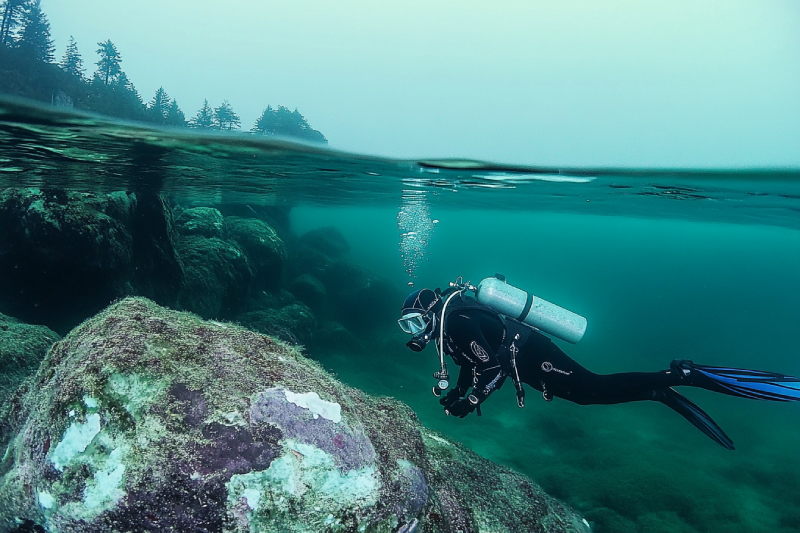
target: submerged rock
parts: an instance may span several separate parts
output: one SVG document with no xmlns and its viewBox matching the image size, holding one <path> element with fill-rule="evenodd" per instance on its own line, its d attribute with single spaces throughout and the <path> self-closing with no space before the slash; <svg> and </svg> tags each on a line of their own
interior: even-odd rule
<svg viewBox="0 0 800 533">
<path fill-rule="evenodd" d="M 254 288 L 275 290 L 281 286 L 284 266 L 287 257 L 287 253 L 284 243 L 278 236 L 273 228 L 263 221 L 253 218 L 227 217 L 225 220 L 230 236 L 246 253 L 254 270 Z"/>
<path fill-rule="evenodd" d="M 209 207 L 196 207 L 181 210 L 177 216 L 175 222 L 176 229 L 180 235 L 184 236 L 197 235 L 208 238 L 215 237 L 222 239 L 227 238 L 227 230 L 222 213 L 217 209 Z"/>
<path fill-rule="evenodd" d="M 7 409 L 9 398 L 17 389 L 24 379 L 35 373 L 50 346 L 60 338 L 56 333 L 43 326 L 25 324 L 14 318 L 0 313 L 0 414 Z"/>
<path fill-rule="evenodd" d="M 300 244 L 322 254 L 331 259 L 339 259 L 349 251 L 350 247 L 346 240 L 339 230 L 332 226 L 328 226 L 309 231 L 300 237 Z"/>
<path fill-rule="evenodd" d="M 105 194 L 70 192 L 56 189 L 10 188 L 0 193 L 0 299 L 11 313 L 25 321 L 45 324 L 64 333 L 84 318 L 94 314 L 114 299 L 135 293 L 152 298 L 164 305 L 174 305 L 183 276 L 181 264 L 175 252 L 171 213 L 163 199 L 155 195 L 120 192 Z"/>
<path fill-rule="evenodd" d="M 462 532 L 494 531 L 588 532 L 588 527 L 568 508 L 548 496 L 525 477 L 490 462 L 420 424 L 408 407 L 390 398 L 373 398 L 342 384 L 292 347 L 234 325 L 203 321 L 194 315 L 164 309 L 145 299 L 128 298 L 79 326 L 51 349 L 35 376 L 18 394 L 21 398 L 6 420 L 0 476 L 0 530 L 8 531 L 20 524 L 62 532 L 185 531 L 274 532 Z"/>
<path fill-rule="evenodd" d="M 253 273 L 250 263 L 245 253 L 236 243 L 218 238 L 210 238 L 195 235 L 182 238 L 178 241 L 178 248 L 185 272 L 184 283 L 178 301 L 179 307 L 198 314 L 206 318 L 230 318 L 238 312 L 249 289 Z"/>
<path fill-rule="evenodd" d="M 237 321 L 249 329 L 278 338 L 283 341 L 294 345 L 301 344 L 307 344 L 311 339 L 315 331 L 317 324 L 315 316 L 308 307 L 301 303 L 294 303 L 277 309 L 267 309 L 243 313 L 237 317 Z"/>
<path fill-rule="evenodd" d="M 324 305 L 327 294 L 325 286 L 315 276 L 308 274 L 303 274 L 292 281 L 289 286 L 293 294 L 297 296 L 301 301 L 310 307 L 315 309 L 319 309 Z"/>
</svg>

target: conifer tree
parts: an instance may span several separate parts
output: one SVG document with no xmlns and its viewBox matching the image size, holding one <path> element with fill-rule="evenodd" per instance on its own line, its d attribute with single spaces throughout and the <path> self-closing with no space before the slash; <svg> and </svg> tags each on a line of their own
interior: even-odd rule
<svg viewBox="0 0 800 533">
<path fill-rule="evenodd" d="M 134 113 L 141 113 L 144 107 L 144 103 L 140 95 L 135 87 L 124 72 L 121 72 L 118 77 L 117 83 L 115 89 L 123 94 L 124 100 L 128 102 L 131 108 Z"/>
<path fill-rule="evenodd" d="M 25 51 L 37 59 L 46 63 L 52 63 L 54 60 L 54 46 L 50 32 L 50 25 L 45 14 L 41 9 L 40 0 L 34 0 L 27 6 L 22 17 L 22 28 L 18 40 L 18 45 L 20 49 Z"/>
<path fill-rule="evenodd" d="M 84 76 L 85 71 L 83 67 L 83 61 L 80 55 L 75 41 L 72 35 L 70 39 L 63 57 L 59 66 L 67 73 L 82 79 Z"/>
<path fill-rule="evenodd" d="M 178 105 L 177 101 L 173 99 L 169 107 L 166 118 L 166 123 L 171 126 L 179 126 L 183 127 L 186 126 L 186 122 L 185 115 Z"/>
<path fill-rule="evenodd" d="M 151 119 L 158 123 L 165 123 L 169 112 L 170 104 L 170 98 L 163 87 L 159 87 L 156 91 L 153 98 L 148 105 L 147 110 Z"/>
<path fill-rule="evenodd" d="M 13 38 L 15 30 L 19 25 L 23 15 L 25 0 L 5 0 L 0 3 L 0 11 L 2 18 L 0 25 L 0 45 L 4 45 L 9 46 L 13 44 Z"/>
<path fill-rule="evenodd" d="M 254 125 L 251 131 L 258 134 L 294 137 L 313 142 L 327 143 L 327 140 L 323 134 L 310 126 L 307 121 L 297 109 L 290 111 L 284 106 L 279 106 L 275 109 L 268 105 Z"/>
<path fill-rule="evenodd" d="M 111 83 L 117 81 L 122 71 L 120 65 L 121 61 L 121 57 L 116 47 L 110 40 L 97 43 L 100 48 L 96 51 L 100 56 L 100 60 L 96 63 L 98 69 L 95 75 L 103 84 L 107 86 Z"/>
<path fill-rule="evenodd" d="M 189 126 L 193 128 L 204 129 L 209 129 L 214 127 L 214 110 L 209 105 L 207 99 L 204 99 L 203 107 L 197 112 L 196 116 L 189 121 Z"/>
<path fill-rule="evenodd" d="M 218 129 L 231 131 L 239 128 L 241 123 L 240 119 L 226 99 L 220 106 L 214 110 L 214 126 Z"/>
</svg>

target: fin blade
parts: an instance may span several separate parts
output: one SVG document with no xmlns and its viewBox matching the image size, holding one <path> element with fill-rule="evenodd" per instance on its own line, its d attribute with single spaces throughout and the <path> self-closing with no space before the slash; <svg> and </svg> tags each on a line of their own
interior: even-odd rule
<svg viewBox="0 0 800 533">
<path fill-rule="evenodd" d="M 692 369 L 697 371 L 707 378 L 736 395 L 750 398 L 777 401 L 800 401 L 800 379 L 795 377 L 771 372 L 733 368 L 692 365 Z"/>
<path fill-rule="evenodd" d="M 726 449 L 733 450 L 735 449 L 734 443 L 721 428 L 711 417 L 695 404 L 672 388 L 663 389 L 663 395 L 658 399 L 663 403 L 675 411 L 710 438 Z"/>
</svg>

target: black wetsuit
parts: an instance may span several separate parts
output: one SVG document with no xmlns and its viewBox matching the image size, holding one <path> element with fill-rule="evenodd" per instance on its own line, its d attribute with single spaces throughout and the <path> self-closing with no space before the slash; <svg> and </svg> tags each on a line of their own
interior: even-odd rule
<svg viewBox="0 0 800 533">
<path fill-rule="evenodd" d="M 584 368 L 569 357 L 545 335 L 533 330 L 519 349 L 516 360 L 520 381 L 545 394 L 545 398 L 549 399 L 555 396 L 580 404 L 611 404 L 654 399 L 654 391 L 678 384 L 680 380 L 676 374 L 668 370 L 657 372 L 638 372 L 598 375 Z M 460 372 L 455 389 L 463 395 L 472 386 L 471 394 L 481 403 L 508 378 L 514 376 L 497 356 L 507 330 L 503 320 L 493 310 L 474 304 L 461 308 L 456 297 L 452 311 L 448 308 L 444 330 L 444 352 L 450 355 L 460 368 Z M 438 343 L 438 330 L 435 339 Z"/>
</svg>

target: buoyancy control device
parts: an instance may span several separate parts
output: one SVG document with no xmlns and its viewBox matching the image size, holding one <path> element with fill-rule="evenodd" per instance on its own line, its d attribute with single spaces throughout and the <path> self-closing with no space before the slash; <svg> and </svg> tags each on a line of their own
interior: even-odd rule
<svg viewBox="0 0 800 533">
<path fill-rule="evenodd" d="M 486 278 L 479 283 L 477 287 L 459 277 L 449 284 L 450 289 L 442 296 L 446 296 L 438 326 L 440 370 L 433 374 L 438 383 L 433 389 L 434 395 L 438 396 L 449 387 L 449 377 L 444 356 L 444 317 L 451 299 L 468 291 L 473 292 L 478 302 L 505 316 L 512 318 L 543 332 L 574 344 L 581 340 L 586 330 L 587 320 L 583 317 L 507 283 L 505 276 L 497 273 L 494 277 Z M 524 397 L 517 375 L 515 383 L 518 390 L 518 402 L 520 407 L 525 406 L 520 396 Z M 512 342 L 511 348 L 515 357 L 517 349 Z M 516 372 L 516 362 L 513 368 Z"/>
</svg>

